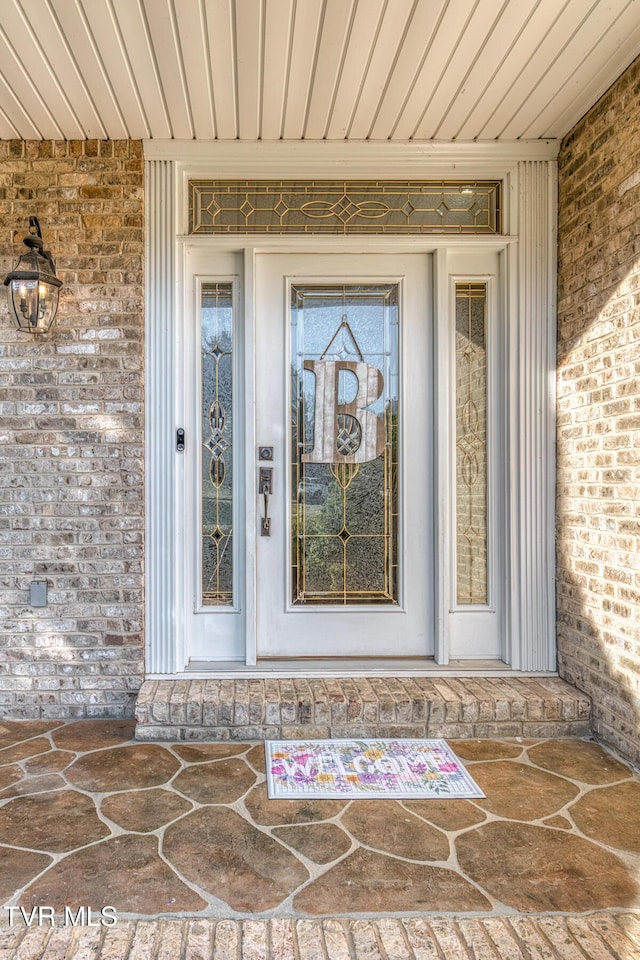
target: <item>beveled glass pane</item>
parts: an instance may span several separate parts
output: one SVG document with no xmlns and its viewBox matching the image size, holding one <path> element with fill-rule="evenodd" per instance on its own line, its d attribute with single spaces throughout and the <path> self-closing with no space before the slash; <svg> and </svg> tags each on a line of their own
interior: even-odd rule
<svg viewBox="0 0 640 960">
<path fill-rule="evenodd" d="M 189 185 L 189 233 L 261 234 L 352 234 L 497 233 L 501 232 L 500 199 L 500 181 L 308 181 L 190 180 Z"/>
<path fill-rule="evenodd" d="M 461 605 L 488 603 L 487 529 L 487 383 L 486 316 L 487 290 L 485 283 L 457 283 L 456 288 L 456 512 L 456 587 L 457 603 Z"/>
<path fill-rule="evenodd" d="M 397 456 L 399 376 L 398 357 L 398 284 L 296 284 L 291 287 L 292 359 L 291 457 L 292 481 L 291 526 L 292 532 L 292 600 L 294 604 L 396 604 L 398 600 L 398 481 Z"/>
<path fill-rule="evenodd" d="M 233 326 L 233 296 L 232 283 L 203 283 L 201 294 L 201 363 L 202 377 L 201 400 L 202 460 L 201 493 L 202 521 L 202 560 L 201 583 L 202 604 L 206 606 L 227 606 L 233 604 L 233 406 L 232 402 Z"/>
</svg>

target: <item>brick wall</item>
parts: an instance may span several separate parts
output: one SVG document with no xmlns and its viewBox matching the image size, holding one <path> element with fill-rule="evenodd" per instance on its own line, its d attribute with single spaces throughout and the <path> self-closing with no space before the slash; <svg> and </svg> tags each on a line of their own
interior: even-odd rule
<svg viewBox="0 0 640 960">
<path fill-rule="evenodd" d="M 0 716 L 33 717 L 124 716 L 132 713 L 132 703 L 143 676 L 143 417 L 143 162 L 140 142 L 38 142 L 0 141 L 0 269 L 3 275 L 15 265 L 31 215 L 39 216 L 46 247 L 52 251 L 63 284 L 58 317 L 48 335 L 38 340 L 13 328 L 4 295 L 0 299 Z M 28 606 L 28 585 L 33 578 L 48 581 L 49 605 L 40 609 Z"/>
<path fill-rule="evenodd" d="M 640 62 L 639 58 L 565 138 L 560 153 L 558 408 L 558 563 L 557 580 L 559 662 L 561 675 L 593 697 L 596 733 L 636 761 L 640 761 L 640 162 Z"/>
</svg>

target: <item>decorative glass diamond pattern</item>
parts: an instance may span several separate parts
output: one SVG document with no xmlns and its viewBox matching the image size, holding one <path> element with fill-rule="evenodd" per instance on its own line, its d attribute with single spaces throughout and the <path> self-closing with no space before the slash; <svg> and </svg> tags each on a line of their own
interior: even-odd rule
<svg viewBox="0 0 640 960">
<path fill-rule="evenodd" d="M 345 181 L 191 180 L 189 184 L 189 232 L 216 234 L 363 234 L 482 233 L 495 234 L 501 232 L 501 185 L 499 181 Z"/>
<path fill-rule="evenodd" d="M 222 458 L 225 452 L 230 447 L 230 442 L 218 430 L 205 441 L 204 445 L 210 452 L 212 456 L 216 459 Z"/>
</svg>

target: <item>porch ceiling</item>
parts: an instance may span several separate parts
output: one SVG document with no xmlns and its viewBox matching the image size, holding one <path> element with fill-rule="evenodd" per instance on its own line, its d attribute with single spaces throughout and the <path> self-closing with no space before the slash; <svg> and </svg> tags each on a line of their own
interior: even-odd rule
<svg viewBox="0 0 640 960">
<path fill-rule="evenodd" d="M 231 140 L 507 140 L 562 137 L 640 52 L 640 2 L 636 0 L 36 0 L 2 0 L 0 7 L 0 137 L 32 139 L 116 138 Z"/>
</svg>

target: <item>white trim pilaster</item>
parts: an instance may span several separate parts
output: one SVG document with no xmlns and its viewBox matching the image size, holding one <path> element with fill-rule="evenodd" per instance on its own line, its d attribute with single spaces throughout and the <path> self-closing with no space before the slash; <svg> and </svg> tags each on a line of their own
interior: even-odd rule
<svg viewBox="0 0 640 960">
<path fill-rule="evenodd" d="M 145 334 L 145 394 L 146 428 L 145 457 L 146 535 L 145 561 L 146 599 L 145 635 L 146 639 L 146 669 L 148 673 L 169 673 L 177 669 L 174 620 L 176 607 L 175 542 L 176 536 L 174 458 L 175 433 L 174 410 L 174 331 L 176 206 L 175 165 L 172 160 L 158 159 L 146 161 L 146 226 L 147 232 Z"/>
<path fill-rule="evenodd" d="M 554 570 L 555 566 L 554 536 L 555 440 L 555 328 L 556 163 L 547 161 L 519 161 L 517 173 L 518 292 L 510 327 L 511 414 L 509 430 L 509 460 L 511 563 L 511 665 L 518 670 L 556 670 Z"/>
</svg>

